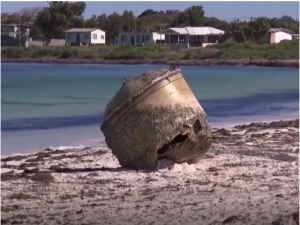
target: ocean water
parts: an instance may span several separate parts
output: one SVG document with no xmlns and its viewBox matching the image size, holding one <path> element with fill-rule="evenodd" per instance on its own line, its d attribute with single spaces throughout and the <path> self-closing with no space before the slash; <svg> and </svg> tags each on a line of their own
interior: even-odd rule
<svg viewBox="0 0 300 225">
<path fill-rule="evenodd" d="M 3 155 L 37 151 L 49 146 L 94 144 L 103 141 L 103 135 L 100 130 L 100 126 L 105 106 L 122 84 L 125 79 L 142 73 L 146 71 L 161 68 L 168 68 L 168 65 L 134 65 L 44 64 L 25 64 L 3 63 L 1 69 L 1 104 L 1 151 Z M 294 118 L 298 117 L 299 107 L 299 85 L 298 69 L 292 68 L 241 66 L 181 66 L 182 72 L 207 114 L 209 122 L 212 127 L 220 127 L 255 121 L 265 121 Z"/>
</svg>

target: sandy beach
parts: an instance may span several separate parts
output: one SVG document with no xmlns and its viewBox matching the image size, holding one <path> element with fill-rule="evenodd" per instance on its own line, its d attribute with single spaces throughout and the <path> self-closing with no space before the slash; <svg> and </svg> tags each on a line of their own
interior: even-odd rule
<svg viewBox="0 0 300 225">
<path fill-rule="evenodd" d="M 207 155 L 196 164 L 173 164 L 167 161 L 160 161 L 155 171 L 138 171 L 121 168 L 118 161 L 107 147 L 102 143 L 96 146 L 76 148 L 48 148 L 36 153 L 25 155 L 15 155 L 7 157 L 1 159 L 1 224 L 8 224 L 148 224 L 182 224 L 186 225 L 197 224 L 251 224 L 290 225 L 299 224 L 299 191 L 298 187 L 299 121 L 295 120 L 266 123 L 255 123 L 224 129 L 213 129 L 213 144 Z"/>
</svg>

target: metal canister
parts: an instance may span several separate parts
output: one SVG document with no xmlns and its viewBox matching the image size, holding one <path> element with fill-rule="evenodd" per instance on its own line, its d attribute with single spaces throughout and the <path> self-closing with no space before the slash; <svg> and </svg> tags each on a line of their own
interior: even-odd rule
<svg viewBox="0 0 300 225">
<path fill-rule="evenodd" d="M 206 114 L 202 107 L 183 77 L 179 69 L 169 70 L 161 69 L 159 70 L 147 72 L 125 82 L 107 106 L 104 119 L 101 128 L 104 134 L 106 142 L 108 146 L 116 156 L 123 167 L 135 169 L 154 169 L 160 159 L 168 159 L 178 163 L 186 162 L 191 163 L 197 161 L 209 148 L 211 144 L 211 132 L 207 122 Z"/>
</svg>

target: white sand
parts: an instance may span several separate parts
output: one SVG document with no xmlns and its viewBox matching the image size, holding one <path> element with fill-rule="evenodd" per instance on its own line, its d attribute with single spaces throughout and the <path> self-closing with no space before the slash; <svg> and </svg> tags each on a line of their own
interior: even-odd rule
<svg viewBox="0 0 300 225">
<path fill-rule="evenodd" d="M 117 160 L 109 150 L 98 146 L 75 149 L 71 148 L 45 150 L 36 155 L 29 155 L 20 160 L 12 159 L 2 164 L 2 180 L 1 184 L 2 192 L 2 224 L 9 224 L 141 224 L 172 224 L 177 225 L 208 224 L 296 224 L 299 215 L 298 168 L 298 154 L 294 150 L 299 144 L 299 133 L 297 128 L 256 128 L 232 128 L 230 135 L 225 135 L 220 131 L 214 131 L 214 143 L 209 153 L 199 163 L 190 165 L 185 163 L 174 165 L 167 161 L 160 162 L 158 171 L 137 171 L 121 168 Z M 14 177 L 17 172 L 22 174 Z M 41 171 L 47 171 L 45 176 Z"/>
</svg>

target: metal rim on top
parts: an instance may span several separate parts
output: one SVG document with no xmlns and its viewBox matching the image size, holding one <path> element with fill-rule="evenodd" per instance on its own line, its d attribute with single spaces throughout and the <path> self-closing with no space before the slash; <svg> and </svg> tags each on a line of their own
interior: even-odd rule
<svg viewBox="0 0 300 225">
<path fill-rule="evenodd" d="M 101 128 L 104 128 L 110 120 L 111 120 L 116 116 L 122 111 L 126 109 L 132 103 L 137 100 L 137 98 L 143 94 L 155 85 L 172 76 L 176 75 L 182 71 L 180 69 L 176 69 L 174 70 L 169 70 L 160 76 L 152 80 L 151 83 L 146 86 L 142 89 L 135 95 L 129 99 L 129 100 L 122 104 L 107 115 L 101 126 Z"/>
</svg>

